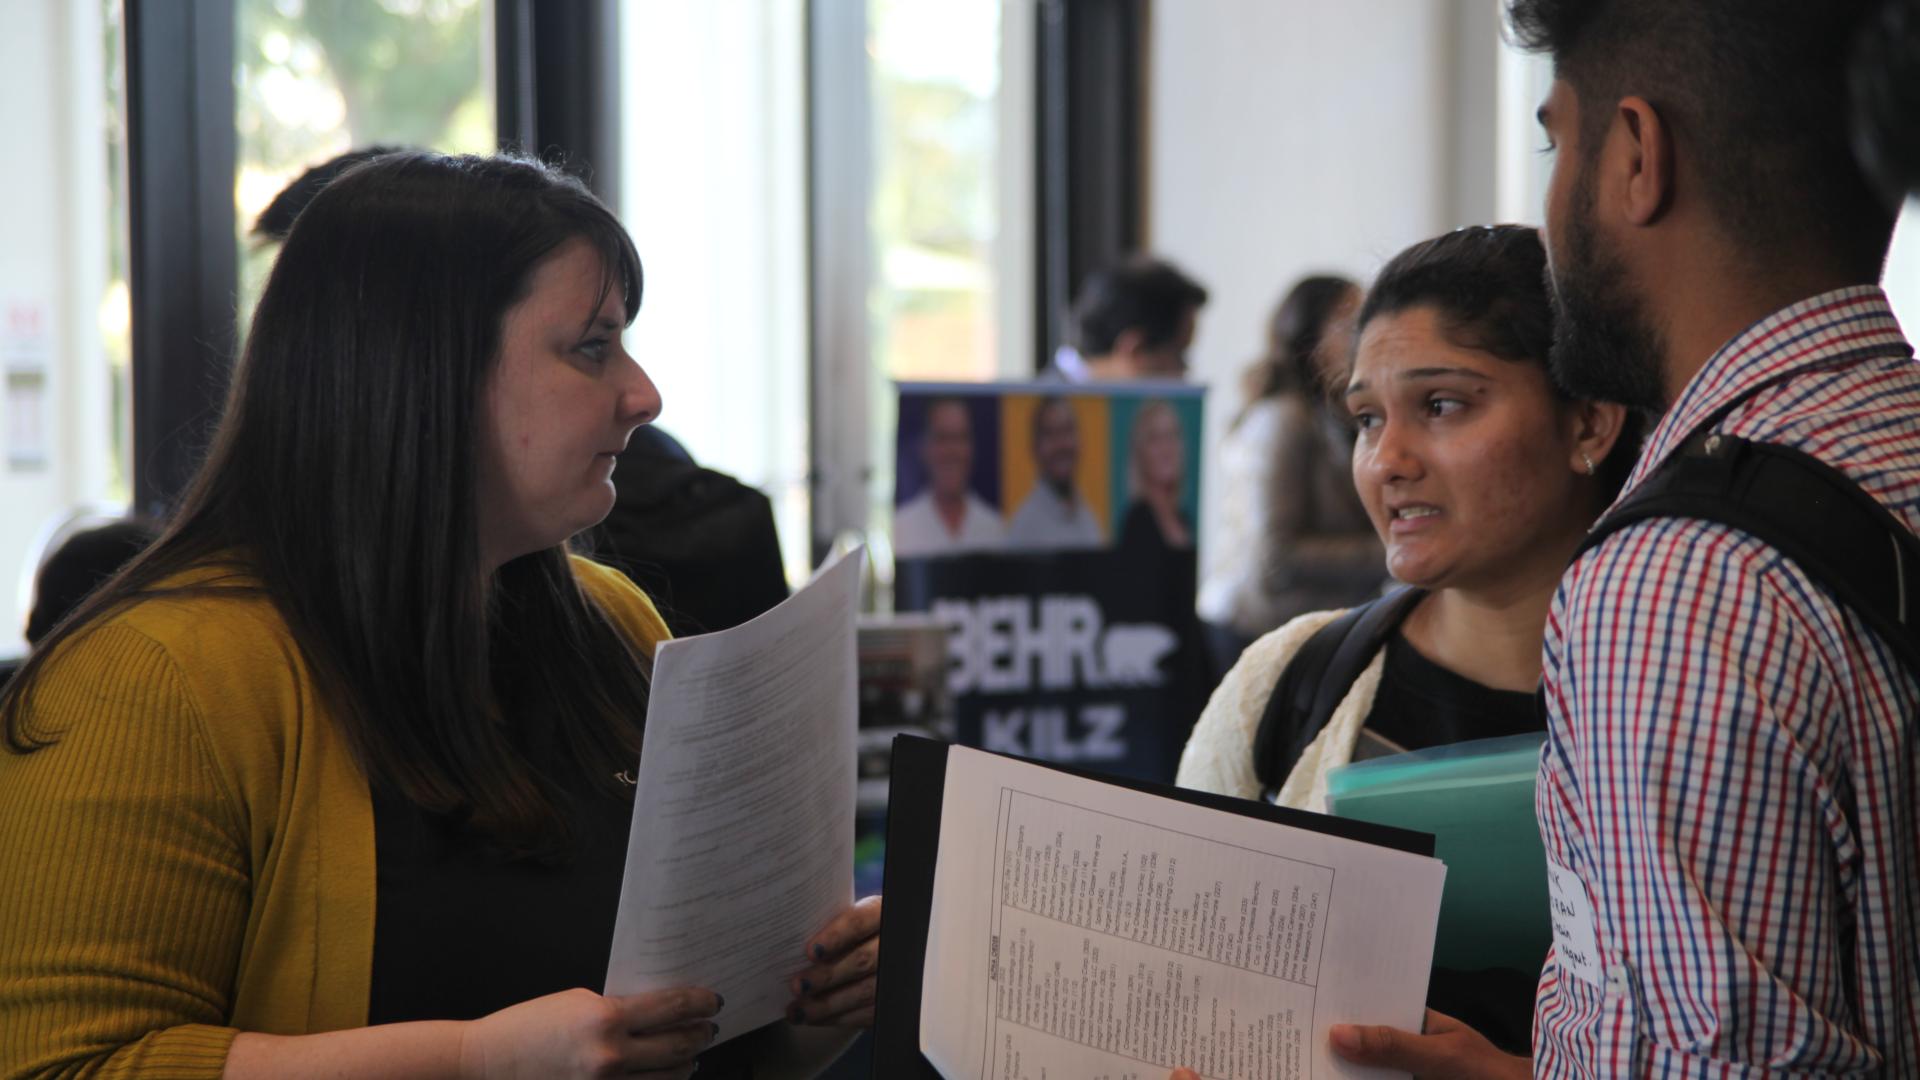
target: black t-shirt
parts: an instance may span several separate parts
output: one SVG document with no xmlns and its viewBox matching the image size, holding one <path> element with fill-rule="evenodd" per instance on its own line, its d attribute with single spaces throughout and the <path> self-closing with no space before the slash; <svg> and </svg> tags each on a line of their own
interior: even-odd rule
<svg viewBox="0 0 1920 1080">
<path fill-rule="evenodd" d="M 569 818 L 576 833 L 572 856 L 560 863 L 502 859 L 481 837 L 377 787 L 373 795 L 377 884 L 375 932 L 368 1023 L 373 1024 L 429 1019 L 470 1020 L 536 997 L 578 987 L 603 989 L 625 863 L 633 803 L 600 785 L 581 782 Z M 700 1076 L 734 1079 L 752 1075 L 736 1038 L 701 1057 Z M 533 739 L 527 755 L 546 776 L 565 777 L 581 769 L 557 748 Z"/>
<path fill-rule="evenodd" d="M 1388 641 L 1380 685 L 1362 735 L 1362 743 L 1381 742 L 1383 751 L 1412 750 L 1472 740 L 1543 731 L 1544 721 L 1533 694 L 1492 689 L 1439 666 L 1424 656 L 1398 631 Z M 1501 1048 L 1518 1054 L 1528 1052 L 1538 973 L 1502 968 L 1466 971 L 1435 967 L 1432 972 L 1427 1005 L 1474 1027 Z"/>
<path fill-rule="evenodd" d="M 1396 631 L 1386 644 L 1386 656 L 1379 688 L 1364 727 L 1401 749 L 1409 751 L 1466 741 L 1542 731 L 1545 726 L 1533 694 L 1492 689 L 1455 673 L 1424 657 L 1401 633 Z"/>
</svg>

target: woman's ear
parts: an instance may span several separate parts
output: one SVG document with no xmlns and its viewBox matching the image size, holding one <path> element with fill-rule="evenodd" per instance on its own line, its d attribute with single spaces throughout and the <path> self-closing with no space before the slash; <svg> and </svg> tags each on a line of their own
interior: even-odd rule
<svg viewBox="0 0 1920 1080">
<path fill-rule="evenodd" d="M 1589 400 L 1575 402 L 1570 412 L 1571 436 L 1570 468 L 1584 475 L 1596 473 L 1618 442 L 1626 424 L 1627 408 L 1621 404 Z"/>
</svg>

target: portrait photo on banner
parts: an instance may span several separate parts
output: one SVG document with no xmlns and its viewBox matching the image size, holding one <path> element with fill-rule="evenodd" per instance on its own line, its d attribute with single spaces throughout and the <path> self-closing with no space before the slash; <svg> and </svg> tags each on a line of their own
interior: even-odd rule
<svg viewBox="0 0 1920 1080">
<path fill-rule="evenodd" d="M 1009 393 L 1001 399 L 1002 420 L 1003 506 L 1008 522 L 1007 548 L 1016 551 L 1082 550 L 1108 547 L 1111 543 L 1114 497 L 1108 398 L 1077 395 Z"/>
<path fill-rule="evenodd" d="M 897 433 L 893 539 L 894 551 L 899 558 L 919 558 L 1003 550 L 1006 544 L 1001 477 L 1001 403 L 998 396 L 930 388 L 927 392 L 901 392 Z"/>
<path fill-rule="evenodd" d="M 1110 447 L 1114 492 L 1111 527 L 1117 548 L 1132 551 L 1191 551 L 1197 544 L 1202 427 L 1201 398 L 1192 395 L 1162 396 L 1146 394 L 1112 398 L 1112 438 Z"/>
</svg>

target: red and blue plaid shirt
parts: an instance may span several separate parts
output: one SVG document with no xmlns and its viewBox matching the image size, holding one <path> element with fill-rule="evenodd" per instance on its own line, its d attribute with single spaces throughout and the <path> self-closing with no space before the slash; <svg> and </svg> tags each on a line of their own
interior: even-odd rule
<svg viewBox="0 0 1920 1080">
<path fill-rule="evenodd" d="M 1592 981 L 1555 951 L 1541 974 L 1534 1041 L 1536 1075 L 1613 1077 L 1920 1076 L 1920 686 L 1885 645 L 1790 561 L 1745 533 L 1696 520 L 1657 519 L 1625 528 L 1574 564 L 1558 589 L 1547 628 L 1543 683 L 1549 718 L 1535 807 L 1548 856 L 1582 882 L 1592 909 L 1598 960 Z M 1772 316 L 1730 342 L 1697 374 L 1651 436 L 1629 489 L 1726 404 L 1749 393 L 1716 430 L 1801 449 L 1839 468 L 1912 527 L 1920 527 L 1920 368 L 1880 290 L 1864 286 L 1821 295 Z"/>
</svg>

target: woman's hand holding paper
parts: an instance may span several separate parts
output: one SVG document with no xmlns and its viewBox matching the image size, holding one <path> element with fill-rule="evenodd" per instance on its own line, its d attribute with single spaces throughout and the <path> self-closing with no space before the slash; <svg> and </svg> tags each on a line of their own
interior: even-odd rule
<svg viewBox="0 0 1920 1080">
<path fill-rule="evenodd" d="M 812 964 L 792 980 L 794 999 L 787 1013 L 793 1023 L 847 1027 L 870 1027 L 873 1023 L 882 903 L 879 895 L 861 899 L 839 915 L 806 945 L 806 957 Z"/>
<path fill-rule="evenodd" d="M 512 1006 L 468 1024 L 460 1041 L 460 1076 L 482 1080 L 533 1075 L 562 1077 L 635 1076 L 681 1079 L 693 1073 L 695 1057 L 712 1042 L 716 1028 L 711 1019 L 723 1005 L 719 996 L 706 989 L 684 988 L 625 996 L 603 996 L 584 989 L 564 991 Z"/>
</svg>

